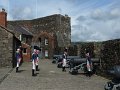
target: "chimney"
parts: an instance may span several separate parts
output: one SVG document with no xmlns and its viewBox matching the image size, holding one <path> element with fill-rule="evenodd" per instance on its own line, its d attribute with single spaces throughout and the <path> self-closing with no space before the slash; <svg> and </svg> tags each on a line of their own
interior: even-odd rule
<svg viewBox="0 0 120 90">
<path fill-rule="evenodd" d="M 6 14 L 5 9 L 2 8 L 1 12 L 0 10 L 0 25 L 4 27 L 7 27 L 7 12 Z"/>
</svg>

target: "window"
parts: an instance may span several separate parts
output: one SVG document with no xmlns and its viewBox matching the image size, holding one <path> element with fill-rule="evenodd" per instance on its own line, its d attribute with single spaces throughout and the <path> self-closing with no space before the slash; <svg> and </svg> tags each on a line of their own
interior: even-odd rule
<svg viewBox="0 0 120 90">
<path fill-rule="evenodd" d="M 39 38 L 39 42 L 41 42 L 41 38 Z"/>
<path fill-rule="evenodd" d="M 48 45 L 48 39 L 45 39 L 45 45 Z"/>
<path fill-rule="evenodd" d="M 45 50 L 45 57 L 48 57 L 48 50 Z"/>
<path fill-rule="evenodd" d="M 41 38 L 39 38 L 39 47 L 41 47 L 42 41 L 41 43 Z"/>
<path fill-rule="evenodd" d="M 23 48 L 23 54 L 27 54 L 27 48 Z"/>
<path fill-rule="evenodd" d="M 26 37 L 23 37 L 23 42 L 26 43 Z"/>
</svg>

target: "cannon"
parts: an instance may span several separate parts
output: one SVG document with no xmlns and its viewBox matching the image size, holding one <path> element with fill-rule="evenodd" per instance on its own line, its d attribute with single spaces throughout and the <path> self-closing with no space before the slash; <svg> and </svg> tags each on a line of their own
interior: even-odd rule
<svg viewBox="0 0 120 90">
<path fill-rule="evenodd" d="M 53 59 L 52 63 L 57 63 L 62 57 L 62 55 L 53 55 Z"/>
<path fill-rule="evenodd" d="M 79 59 L 81 57 L 79 56 L 67 56 L 67 66 L 66 66 L 68 69 L 69 65 L 69 61 L 71 61 L 71 59 Z M 62 57 L 59 57 L 58 61 L 57 59 L 57 67 L 60 68 L 62 67 L 62 59 L 63 61 Z"/>
<path fill-rule="evenodd" d="M 111 75 L 113 78 L 113 79 L 105 84 L 104 89 L 107 90 L 120 90 L 120 65 L 115 65 L 117 66 L 113 66 L 111 69 L 107 70 L 107 74 Z"/>
<path fill-rule="evenodd" d="M 118 65 L 115 66 L 111 68 L 112 69 L 107 70 L 108 74 L 113 75 L 111 76 L 116 77 L 120 78 L 120 66 Z"/>
<path fill-rule="evenodd" d="M 79 59 L 71 59 L 69 62 L 69 68 L 70 70 L 69 71 L 72 75 L 77 74 L 78 74 L 78 70 L 80 69 L 85 72 L 87 72 L 86 62 L 86 58 L 81 58 Z M 92 63 L 93 68 L 92 66 L 93 69 L 93 73 L 95 73 L 96 67 L 97 66 L 99 65 L 99 59 L 97 58 L 92 58 L 92 60 L 91 58 Z"/>
<path fill-rule="evenodd" d="M 67 56 L 68 61 L 70 59 L 79 59 L 81 57 L 79 56 Z"/>
</svg>

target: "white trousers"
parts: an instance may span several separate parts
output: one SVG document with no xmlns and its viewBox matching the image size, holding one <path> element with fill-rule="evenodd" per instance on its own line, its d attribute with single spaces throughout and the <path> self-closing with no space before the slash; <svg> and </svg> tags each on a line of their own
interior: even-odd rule
<svg viewBox="0 0 120 90">
<path fill-rule="evenodd" d="M 33 59 L 32 64 L 32 69 L 36 70 L 35 69 L 35 65 L 36 67 L 35 62 Z"/>
<path fill-rule="evenodd" d="M 17 62 L 17 67 L 19 67 L 19 62 Z"/>
<path fill-rule="evenodd" d="M 64 60 L 63 58 L 63 62 L 62 66 L 65 67 L 67 63 L 65 58 Z"/>
<path fill-rule="evenodd" d="M 18 68 L 21 61 L 21 59 L 20 57 L 17 61 L 17 66 Z"/>
<path fill-rule="evenodd" d="M 33 60 L 32 63 L 32 69 L 36 70 L 35 69 L 35 67 L 38 66 L 39 60 L 37 59 L 38 60 Z"/>
<path fill-rule="evenodd" d="M 90 63 L 87 59 L 87 69 L 88 71 L 92 71 L 92 63 Z"/>
<path fill-rule="evenodd" d="M 37 58 L 35 65 L 38 65 L 39 61 Z"/>
</svg>

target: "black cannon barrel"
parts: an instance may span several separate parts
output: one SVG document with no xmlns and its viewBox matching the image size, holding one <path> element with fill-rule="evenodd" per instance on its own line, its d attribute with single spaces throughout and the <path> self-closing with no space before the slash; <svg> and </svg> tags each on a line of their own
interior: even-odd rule
<svg viewBox="0 0 120 90">
<path fill-rule="evenodd" d="M 79 56 L 67 56 L 68 61 L 70 59 L 79 59 L 81 57 Z M 53 59 L 60 58 L 63 56 L 61 55 L 53 55 Z"/>
<path fill-rule="evenodd" d="M 79 59 L 81 57 L 79 56 L 67 56 L 67 59 Z"/>
<path fill-rule="evenodd" d="M 63 55 L 53 55 L 53 59 L 52 63 L 57 63 L 60 59 L 62 56 Z"/>
<path fill-rule="evenodd" d="M 68 62 L 72 63 L 77 64 L 85 63 L 86 62 L 86 58 L 82 58 L 78 59 L 72 59 Z M 91 58 L 91 61 L 94 63 L 99 63 L 99 59 L 97 58 Z"/>
<path fill-rule="evenodd" d="M 79 56 L 67 56 L 67 61 L 71 60 L 72 59 L 79 59 L 81 57 Z M 56 60 L 61 61 L 62 57 L 62 55 L 53 55 L 53 59 L 57 59 Z M 60 59 L 61 60 L 59 60 L 59 59 Z"/>
<path fill-rule="evenodd" d="M 53 59 L 58 59 L 59 58 L 63 56 L 61 55 L 53 55 Z"/>
</svg>

